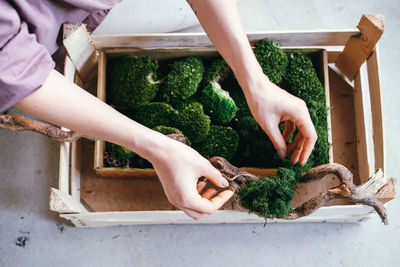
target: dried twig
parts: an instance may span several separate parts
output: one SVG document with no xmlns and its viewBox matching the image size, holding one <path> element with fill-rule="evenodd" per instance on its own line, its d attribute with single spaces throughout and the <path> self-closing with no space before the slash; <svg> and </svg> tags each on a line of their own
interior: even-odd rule
<svg viewBox="0 0 400 267">
<path fill-rule="evenodd" d="M 311 169 L 302 175 L 301 182 L 305 183 L 320 179 L 329 174 L 333 174 L 337 176 L 342 184 L 319 194 L 315 197 L 305 202 L 301 205 L 293 210 L 293 212 L 287 215 L 284 219 L 291 220 L 309 215 L 333 199 L 345 199 L 355 203 L 361 203 L 373 207 L 381 218 L 384 224 L 388 224 L 387 216 L 387 212 L 382 202 L 376 198 L 378 191 L 382 190 L 393 181 L 386 179 L 383 174 L 382 170 L 378 170 L 367 182 L 359 186 L 354 185 L 353 180 L 353 175 L 347 168 L 340 164 L 333 163 L 319 166 Z M 214 157 L 209 160 L 223 175 L 230 183 L 230 189 L 234 191 L 239 190 L 246 181 L 260 179 L 261 177 L 247 172 L 230 164 L 226 159 L 219 157 Z"/>
</svg>

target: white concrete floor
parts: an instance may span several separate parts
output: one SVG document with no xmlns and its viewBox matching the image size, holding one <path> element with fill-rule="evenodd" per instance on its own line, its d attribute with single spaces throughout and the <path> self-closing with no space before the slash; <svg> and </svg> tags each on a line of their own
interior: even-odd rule
<svg viewBox="0 0 400 267">
<path fill-rule="evenodd" d="M 182 225 L 114 227 L 94 229 L 81 229 L 67 225 L 48 209 L 49 187 L 57 186 L 59 146 L 56 142 L 33 133 L 0 131 L 0 266 L 292 266 L 400 266 L 400 204 L 398 200 L 391 201 L 388 209 L 390 226 L 384 226 L 377 217 L 360 224 L 269 224 L 264 228 L 262 224 L 218 225 Z M 386 174 L 400 179 L 400 143 L 397 139 L 400 128 L 400 97 L 398 67 L 399 59 L 400 0 L 382 1 L 345 0 L 335 1 L 308 0 L 294 1 L 278 1 L 249 0 L 238 3 L 243 22 L 248 31 L 255 30 L 337 29 L 354 27 L 363 13 L 379 13 L 385 15 L 386 31 L 380 42 L 380 55 L 387 166 Z M 15 245 L 19 236 L 29 236 L 25 248 Z M 57 223 L 61 223 L 65 229 L 61 232 Z M 199 27 L 193 27 L 191 31 L 198 31 Z"/>
</svg>

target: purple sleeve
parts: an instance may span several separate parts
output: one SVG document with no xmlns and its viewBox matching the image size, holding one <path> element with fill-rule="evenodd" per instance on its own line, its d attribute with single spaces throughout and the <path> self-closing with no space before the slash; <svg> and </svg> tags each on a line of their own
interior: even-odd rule
<svg viewBox="0 0 400 267">
<path fill-rule="evenodd" d="M 6 0 L 0 0 L 0 112 L 5 110 L 40 88 L 45 81 L 49 73 L 54 67 L 54 63 L 47 49 L 42 45 L 38 43 L 34 34 L 30 34 L 26 22 L 21 21 L 17 12 Z"/>
</svg>

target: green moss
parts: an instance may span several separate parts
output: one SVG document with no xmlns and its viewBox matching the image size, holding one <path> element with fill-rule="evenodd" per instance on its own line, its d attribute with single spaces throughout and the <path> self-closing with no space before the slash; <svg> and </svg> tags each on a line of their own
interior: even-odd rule
<svg viewBox="0 0 400 267">
<path fill-rule="evenodd" d="M 286 54 L 279 48 L 277 44 L 275 44 L 269 40 L 265 39 L 256 44 L 254 49 L 254 53 L 256 57 L 264 72 L 271 81 L 276 84 L 280 83 L 285 74 L 288 61 Z"/>
<path fill-rule="evenodd" d="M 198 102 L 193 102 L 185 107 L 179 112 L 179 116 L 178 127 L 189 139 L 193 144 L 203 141 L 206 137 L 209 131 L 211 122 L 210 117 L 204 114 L 203 106 Z"/>
<path fill-rule="evenodd" d="M 245 116 L 238 122 L 237 127 L 240 137 L 249 140 L 256 137 L 258 138 L 266 136 L 264 132 L 255 119 L 251 116 Z"/>
<path fill-rule="evenodd" d="M 235 115 L 237 110 L 237 106 L 235 104 L 234 100 L 230 97 L 228 92 L 223 90 L 217 82 L 210 82 L 201 92 L 200 98 L 202 103 L 205 110 L 210 116 L 213 122 L 225 124 L 232 120 Z"/>
<path fill-rule="evenodd" d="M 132 151 L 127 148 L 111 143 L 106 142 L 106 151 L 112 156 L 110 157 L 114 159 L 117 161 L 125 161 L 133 158 L 136 154 Z"/>
<path fill-rule="evenodd" d="M 204 87 L 210 83 L 211 82 L 216 82 L 220 83 L 220 82 L 228 77 L 231 72 L 231 71 L 227 63 L 222 59 L 216 59 L 205 69 L 204 76 L 202 82 L 202 87 Z"/>
<path fill-rule="evenodd" d="M 160 125 L 169 126 L 175 126 L 178 122 L 179 116 L 178 112 L 168 104 L 164 103 L 157 102 L 153 102 L 148 104 L 141 107 L 135 115 L 134 118 L 136 121 L 150 128 L 153 128 Z"/>
<path fill-rule="evenodd" d="M 191 146 L 191 142 L 190 142 L 189 138 L 184 135 L 183 132 L 178 129 L 174 127 L 163 126 L 161 125 L 156 127 L 152 130 L 154 130 L 161 133 L 165 135 L 174 134 L 178 134 L 184 136 L 186 139 L 186 144 L 189 146 Z"/>
<path fill-rule="evenodd" d="M 158 63 L 156 60 L 152 60 L 148 57 L 127 56 L 123 56 L 111 62 L 110 66 L 108 69 L 107 78 L 108 82 L 107 91 L 108 103 L 120 110 L 124 110 L 135 109 L 150 102 L 155 96 L 158 89 L 158 85 L 155 81 L 157 78 L 156 74 L 158 67 Z"/>
<path fill-rule="evenodd" d="M 209 133 L 204 141 L 196 145 L 195 148 L 202 156 L 208 159 L 214 156 L 220 156 L 225 158 L 228 160 L 232 159 L 235 154 L 238 147 L 239 137 L 236 131 L 230 127 L 211 125 Z"/>
<path fill-rule="evenodd" d="M 136 155 L 132 160 L 131 167 L 136 168 L 144 169 L 148 168 L 152 168 L 153 167 L 151 163 L 145 159 L 141 157 L 138 155 Z"/>
<path fill-rule="evenodd" d="M 180 101 L 187 99 L 191 96 L 195 94 L 198 88 L 203 77 L 204 70 L 204 66 L 202 60 L 197 57 L 188 57 L 178 61 L 172 62 L 171 67 L 172 71 L 168 74 L 165 80 L 162 84 L 162 91 L 160 96 L 162 100 L 168 103 L 174 104 Z"/>
<path fill-rule="evenodd" d="M 278 176 L 270 176 L 254 181 L 248 181 L 242 189 L 237 192 L 240 204 L 251 212 L 255 212 L 260 216 L 266 218 L 281 218 L 292 211 L 293 209 L 289 202 L 294 198 L 295 173 L 292 170 L 284 168 L 278 168 Z"/>
<path fill-rule="evenodd" d="M 313 159 L 312 166 L 316 166 L 328 163 L 329 161 L 329 148 L 327 126 L 327 108 L 325 102 L 325 91 L 323 86 L 319 79 L 310 59 L 305 55 L 299 52 L 294 52 L 289 57 L 288 69 L 286 75 L 286 79 L 290 87 L 290 91 L 293 95 L 297 96 L 305 101 L 309 110 L 311 118 L 315 127 L 318 137 L 312 156 Z"/>
<path fill-rule="evenodd" d="M 244 117 L 248 116 L 252 116 L 251 112 L 248 106 L 246 99 L 242 90 L 239 85 L 235 82 L 231 80 L 230 79 L 228 87 L 229 85 L 230 91 L 229 89 L 230 96 L 234 101 L 237 107 L 237 111 L 235 116 L 234 118 L 234 122 L 238 122 Z"/>
</svg>

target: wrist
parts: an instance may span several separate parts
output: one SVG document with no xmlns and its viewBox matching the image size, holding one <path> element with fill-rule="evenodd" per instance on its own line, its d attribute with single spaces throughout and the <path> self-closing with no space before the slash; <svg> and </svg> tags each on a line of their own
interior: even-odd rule
<svg viewBox="0 0 400 267">
<path fill-rule="evenodd" d="M 266 75 L 265 75 L 260 66 L 260 68 L 253 71 L 249 73 L 247 73 L 239 77 L 237 77 L 239 83 L 247 99 L 248 96 L 256 94 L 262 91 L 269 90 L 267 89 L 271 88 L 272 83 Z"/>
<path fill-rule="evenodd" d="M 165 154 L 169 154 L 166 152 L 171 150 L 169 149 L 171 141 L 173 140 L 162 134 L 158 132 L 142 126 L 144 131 L 140 131 L 139 135 L 136 133 L 135 137 L 132 144 L 132 150 L 139 155 L 147 160 L 152 163 L 160 159 L 165 157 Z"/>
</svg>

